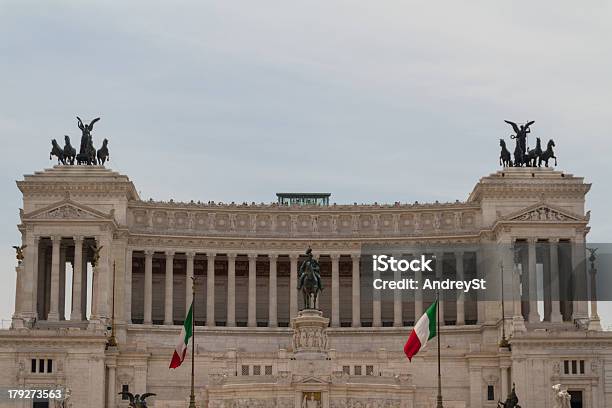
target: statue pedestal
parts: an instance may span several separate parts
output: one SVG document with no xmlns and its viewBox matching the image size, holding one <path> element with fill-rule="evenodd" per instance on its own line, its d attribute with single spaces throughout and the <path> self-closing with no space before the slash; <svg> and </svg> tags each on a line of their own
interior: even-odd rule
<svg viewBox="0 0 612 408">
<path fill-rule="evenodd" d="M 328 346 L 328 342 L 326 330 L 329 324 L 329 319 L 322 316 L 322 312 L 314 309 L 306 309 L 298 312 L 298 316 L 291 320 L 291 326 L 293 329 L 293 338 L 292 342 L 295 359 L 325 359 L 327 356 Z"/>
<path fill-rule="evenodd" d="M 524 320 L 522 316 L 514 316 L 512 320 L 512 326 L 513 332 L 525 332 L 526 330 Z"/>
</svg>

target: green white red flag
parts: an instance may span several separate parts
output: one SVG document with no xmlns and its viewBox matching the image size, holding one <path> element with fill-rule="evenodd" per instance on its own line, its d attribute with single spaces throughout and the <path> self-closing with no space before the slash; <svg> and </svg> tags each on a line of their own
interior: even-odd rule
<svg viewBox="0 0 612 408">
<path fill-rule="evenodd" d="M 437 300 L 430 305 L 423 316 L 416 323 L 407 341 L 404 346 L 404 352 L 409 360 L 423 348 L 424 348 L 428 341 L 437 335 L 436 328 L 437 305 L 438 301 Z"/>
<path fill-rule="evenodd" d="M 190 307 L 186 317 L 179 337 L 178 342 L 172 357 L 169 368 L 176 368 L 180 366 L 184 360 L 188 346 L 189 340 L 193 334 L 193 327 L 192 314 L 193 302 Z"/>
</svg>

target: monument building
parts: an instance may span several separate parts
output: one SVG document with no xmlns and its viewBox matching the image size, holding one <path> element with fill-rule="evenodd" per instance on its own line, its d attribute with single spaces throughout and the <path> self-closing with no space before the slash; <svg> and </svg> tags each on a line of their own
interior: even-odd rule
<svg viewBox="0 0 612 408">
<path fill-rule="evenodd" d="M 508 167 L 479 179 L 465 201 L 422 204 L 330 204 L 328 194 L 278 194 L 278 202 L 266 204 L 207 203 L 142 200 L 130 178 L 100 165 L 59 165 L 16 181 L 24 199 L 18 227 L 22 237 L 21 257 L 16 268 L 16 300 L 11 330 L 0 331 L 0 388 L 61 388 L 69 394 L 64 407 L 128 407 L 120 392 L 154 393 L 147 402 L 155 408 L 186 407 L 190 397 L 190 364 L 172 370 L 168 368 L 183 321 L 192 301 L 192 278 L 195 278 L 195 385 L 197 406 L 215 408 L 434 408 L 436 401 L 436 349 L 428 344 L 409 363 L 402 349 L 413 326 L 432 300 L 407 291 L 374 292 L 371 276 L 364 274 L 365 248 L 381 245 L 415 255 L 435 254 L 435 275 L 467 279 L 504 268 L 510 278 L 489 288 L 505 292 L 504 303 L 469 293 L 443 296 L 440 302 L 440 333 L 444 408 L 495 407 L 515 388 L 523 407 L 553 407 L 551 386 L 560 383 L 572 394 L 572 407 L 612 408 L 612 333 L 601 331 L 596 305 L 588 302 L 589 269 L 584 246 L 590 225 L 584 202 L 590 186 L 583 178 L 550 168 Z M 297 319 L 303 307 L 297 274 L 309 247 L 319 266 L 322 284 L 316 312 L 306 319 Z M 2 406 L 32 407 L 32 400 L 4 401 Z M 482 248 L 502 248 L 494 258 Z M 570 288 L 562 274 L 573 273 Z M 35 406 L 55 406 L 53 399 Z"/>
</svg>

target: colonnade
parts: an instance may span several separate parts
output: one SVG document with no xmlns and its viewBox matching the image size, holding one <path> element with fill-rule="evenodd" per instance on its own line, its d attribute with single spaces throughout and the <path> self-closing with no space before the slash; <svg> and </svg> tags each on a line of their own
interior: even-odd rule
<svg viewBox="0 0 612 408">
<path fill-rule="evenodd" d="M 144 290 L 142 320 L 138 318 L 133 321 L 147 325 L 162 323 L 153 317 L 153 268 L 154 258 L 165 261 L 164 273 L 163 306 L 163 325 L 175 324 L 176 295 L 175 290 L 175 258 L 180 257 L 186 264 L 181 269 L 180 279 L 184 279 L 184 293 L 185 311 L 191 306 L 193 289 L 191 281 L 194 276 L 195 259 L 206 261 L 205 274 L 205 301 L 197 304 L 197 308 L 205 307 L 205 326 L 212 327 L 219 325 L 219 314 L 214 311 L 219 305 L 216 296 L 225 298 L 225 315 L 221 326 L 236 327 L 236 265 L 238 258 L 242 261 L 248 260 L 248 273 L 246 297 L 247 314 L 246 327 L 258 327 L 257 317 L 258 293 L 258 283 L 262 276 L 257 273 L 258 261 L 267 264 L 266 278 L 267 290 L 267 327 L 279 327 L 278 310 L 278 260 L 289 261 L 288 304 L 290 318 L 297 315 L 298 304 L 297 276 L 301 253 L 268 253 L 264 254 L 227 252 L 220 253 L 209 251 L 203 252 L 143 249 L 128 249 L 126 271 L 127 292 Z M 350 327 L 364 326 L 362 311 L 364 304 L 363 296 L 371 296 L 371 323 L 368 315 L 367 326 L 384 327 L 382 305 L 384 295 L 379 290 L 371 290 L 365 294 L 363 286 L 371 286 L 370 277 L 363 276 L 366 268 L 361 268 L 361 262 L 369 262 L 369 257 L 363 259 L 360 253 L 324 253 L 317 256 L 331 263 L 331 282 L 324 280 L 325 291 L 331 291 L 329 316 L 331 327 L 346 326 L 347 322 L 340 319 L 341 302 L 351 302 Z M 406 326 L 406 322 L 413 323 L 421 317 L 426 301 L 421 290 L 416 291 L 410 316 L 406 316 L 404 304 L 411 291 L 396 290 L 389 296 L 393 305 L 392 325 L 396 327 Z M 446 319 L 460 326 L 466 324 L 464 294 L 441 303 L 455 302 L 456 315 Z M 144 259 L 144 281 L 141 288 L 133 288 L 135 272 L 132 268 L 134 256 Z M 340 260 L 351 263 L 350 270 L 350 289 L 343 290 L 345 298 L 341 295 Z M 222 293 L 217 293 L 215 265 L 221 262 L 227 274 L 227 281 Z M 464 278 L 464 252 L 453 252 L 457 280 Z M 444 252 L 436 255 L 436 269 L 438 277 L 442 277 Z M 134 316 L 130 299 L 126 309 L 127 321 Z M 441 311 L 441 322 L 445 322 L 443 305 Z M 399 272 L 394 279 L 400 280 Z"/>
<path fill-rule="evenodd" d="M 297 316 L 298 306 L 297 276 L 301 253 L 268 252 L 263 254 L 230 252 L 158 250 L 131 247 L 126 250 L 125 284 L 122 308 L 124 312 L 123 321 L 133 321 L 132 304 L 133 280 L 133 262 L 135 254 L 144 260 L 142 323 L 148 325 L 153 324 L 153 259 L 161 256 L 165 258 L 165 273 L 163 297 L 163 325 L 176 324 L 174 313 L 177 303 L 175 289 L 175 257 L 185 258 L 184 292 L 185 311 L 192 302 L 192 286 L 195 258 L 206 260 L 205 303 L 197 307 L 205 309 L 205 325 L 211 327 L 218 325 L 215 321 L 215 308 L 219 306 L 216 296 L 226 297 L 225 314 L 222 325 L 232 327 L 237 325 L 236 312 L 237 299 L 236 276 L 236 264 L 239 259 L 248 263 L 248 273 L 246 299 L 247 313 L 245 326 L 258 327 L 258 284 L 261 297 L 261 276 L 257 272 L 260 259 L 268 264 L 266 273 L 267 323 L 268 327 L 278 327 L 279 288 L 278 271 L 279 259 L 289 263 L 288 297 L 289 318 Z M 20 282 L 19 311 L 37 316 L 39 320 L 58 321 L 65 319 L 65 301 L 66 263 L 71 262 L 73 269 L 70 321 L 81 321 L 86 319 L 87 304 L 91 301 L 93 317 L 100 315 L 108 316 L 110 309 L 110 289 L 109 250 L 111 242 L 102 242 L 100 237 L 73 236 L 69 237 L 53 235 L 29 240 L 26 250 L 26 275 L 35 278 Z M 514 292 L 522 291 L 522 298 L 514 303 L 514 316 L 521 316 L 529 323 L 548 321 L 553 323 L 588 317 L 588 305 L 586 299 L 586 269 L 583 264 L 585 260 L 582 247 L 568 240 L 553 238 L 540 239 L 528 238 L 515 240 L 512 244 L 520 254 L 513 264 L 518 270 L 519 282 L 512 282 Z M 365 276 L 360 262 L 370 262 L 359 253 L 331 252 L 317 255 L 332 265 L 324 282 L 330 297 L 329 314 L 331 327 L 349 326 L 354 327 L 368 326 L 379 327 L 390 325 L 403 327 L 416 321 L 424 312 L 427 301 L 421 291 L 393 291 L 383 307 L 383 294 L 376 290 L 368 292 L 362 289 L 370 285 L 370 276 Z M 454 279 L 461 280 L 480 276 L 481 251 L 440 251 L 428 254 L 435 257 L 435 276 L 444 279 L 444 265 L 450 265 Z M 459 291 L 440 302 L 440 321 L 458 325 L 484 322 L 484 310 L 479 306 L 475 316 L 466 317 L 466 293 Z M 103 259 L 96 260 L 103 266 L 93 276 L 92 300 L 87 298 L 88 264 L 94 261 L 93 247 L 108 247 L 100 253 Z M 227 283 L 222 294 L 215 291 L 215 260 L 226 263 Z M 536 269 L 539 263 L 544 271 L 544 299 L 539 299 L 535 292 L 538 285 Z M 477 256 L 473 269 L 466 260 L 466 254 Z M 544 317 L 538 313 L 538 301 L 544 301 Z M 567 273 L 573 274 L 573 287 L 568 287 Z M 340 262 L 345 266 L 341 291 Z M 341 322 L 341 309 L 347 311 L 350 303 L 350 316 L 344 314 Z M 416 272 L 415 279 L 421 282 L 424 277 L 421 272 Z M 572 251 L 562 250 L 562 245 L 570 247 Z M 398 280 L 402 277 L 397 272 L 393 279 Z M 367 318 L 361 311 L 367 307 Z M 406 308 L 406 300 L 414 303 Z M 392 323 L 390 318 L 392 302 Z"/>
</svg>

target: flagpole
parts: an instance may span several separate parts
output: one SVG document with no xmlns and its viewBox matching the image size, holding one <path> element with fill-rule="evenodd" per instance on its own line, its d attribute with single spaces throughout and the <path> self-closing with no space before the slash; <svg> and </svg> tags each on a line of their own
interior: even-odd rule
<svg viewBox="0 0 612 408">
<path fill-rule="evenodd" d="M 191 340 L 192 342 L 191 365 L 191 388 L 189 408 L 196 408 L 195 402 L 194 381 L 194 367 L 195 345 L 195 312 L 194 308 L 195 302 L 195 286 L 196 276 L 191 277 L 192 281 L 192 300 L 191 311 L 192 315 L 191 319 L 192 331 L 192 336 Z"/>
<path fill-rule="evenodd" d="M 436 408 L 443 408 L 442 396 L 441 375 L 440 344 L 440 324 L 439 301 L 439 289 L 437 292 L 436 307 L 436 311 L 437 317 L 436 315 L 437 335 L 437 347 L 438 351 L 437 355 L 438 381 L 438 388 L 437 403 Z"/>
</svg>

